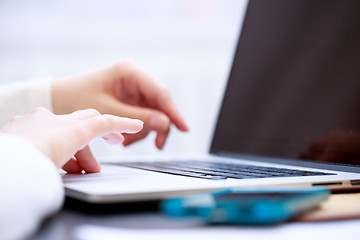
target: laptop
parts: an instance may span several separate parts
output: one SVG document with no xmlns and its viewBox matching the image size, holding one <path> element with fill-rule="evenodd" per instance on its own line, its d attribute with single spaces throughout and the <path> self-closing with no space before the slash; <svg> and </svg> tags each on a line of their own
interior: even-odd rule
<svg viewBox="0 0 360 240">
<path fill-rule="evenodd" d="M 329 0 L 323 1 L 301 0 L 276 0 L 270 1 L 250 0 L 248 5 L 233 61 L 212 141 L 209 154 L 194 156 L 150 157 L 146 159 L 133 158 L 128 160 L 110 159 L 102 166 L 102 172 L 93 174 L 67 174 L 63 176 L 67 196 L 90 203 L 114 203 L 158 200 L 180 194 L 209 190 L 251 187 L 301 187 L 328 188 L 333 190 L 344 191 L 360 189 L 360 14 L 360 2 Z"/>
</svg>

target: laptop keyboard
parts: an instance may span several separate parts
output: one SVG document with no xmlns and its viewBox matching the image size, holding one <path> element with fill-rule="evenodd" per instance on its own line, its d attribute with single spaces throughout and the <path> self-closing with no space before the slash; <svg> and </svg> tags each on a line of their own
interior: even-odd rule
<svg viewBox="0 0 360 240">
<path fill-rule="evenodd" d="M 332 175 L 336 174 L 321 172 L 297 170 L 293 169 L 269 167 L 264 167 L 251 165 L 235 164 L 216 162 L 192 161 L 157 161 L 147 162 L 119 162 L 113 164 L 124 166 L 146 170 L 177 175 L 200 178 L 214 180 L 220 180 L 229 178 L 242 179 L 276 177 L 286 177 L 309 176 Z"/>
</svg>

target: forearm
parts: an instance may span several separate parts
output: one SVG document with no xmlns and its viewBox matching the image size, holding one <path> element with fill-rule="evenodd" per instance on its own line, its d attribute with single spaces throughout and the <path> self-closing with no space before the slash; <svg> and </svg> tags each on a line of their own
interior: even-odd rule
<svg viewBox="0 0 360 240">
<path fill-rule="evenodd" d="M 52 112 L 51 93 L 51 83 L 49 79 L 39 79 L 30 81 L 5 84 L 0 85 L 0 126 L 4 125 L 10 118 L 16 115 L 20 115 L 24 114 L 37 107 L 42 106 Z"/>
</svg>

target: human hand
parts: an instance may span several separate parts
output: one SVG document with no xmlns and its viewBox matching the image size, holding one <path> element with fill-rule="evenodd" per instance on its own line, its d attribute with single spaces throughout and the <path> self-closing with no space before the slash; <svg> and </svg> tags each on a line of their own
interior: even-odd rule
<svg viewBox="0 0 360 240">
<path fill-rule="evenodd" d="M 156 131 L 157 135 L 155 141 L 157 148 L 162 149 L 163 148 L 170 129 L 171 122 L 181 131 L 188 131 L 189 129 L 166 89 L 160 86 L 143 70 L 134 62 L 127 60 L 115 65 L 95 71 L 80 75 L 62 78 L 52 83 L 52 98 L 54 113 L 59 114 L 66 114 L 77 110 L 91 108 L 97 109 L 101 113 L 140 119 L 144 122 L 144 128 L 140 133 L 133 135 L 127 135 L 123 144 L 128 145 L 147 136 L 149 132 Z"/>
<path fill-rule="evenodd" d="M 35 146 L 54 162 L 57 167 L 62 168 L 68 172 L 96 172 L 100 172 L 100 166 L 92 154 L 88 145 L 91 140 L 96 137 L 102 137 L 111 144 L 115 144 L 122 143 L 124 139 L 123 133 L 131 134 L 139 132 L 142 128 L 143 122 L 139 120 L 118 117 L 110 115 L 101 115 L 98 111 L 91 109 L 77 111 L 67 115 L 55 115 L 43 108 L 38 108 L 23 116 L 17 116 L 11 119 L 1 130 L 3 132 L 13 134 L 25 139 Z"/>
</svg>

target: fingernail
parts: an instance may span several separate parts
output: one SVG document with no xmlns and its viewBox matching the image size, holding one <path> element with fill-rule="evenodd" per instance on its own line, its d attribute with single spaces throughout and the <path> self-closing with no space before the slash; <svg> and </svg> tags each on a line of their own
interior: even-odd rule
<svg viewBox="0 0 360 240">
<path fill-rule="evenodd" d="M 144 125 L 144 122 L 143 121 L 138 119 L 133 119 L 138 123 Z"/>
</svg>

